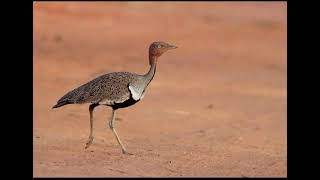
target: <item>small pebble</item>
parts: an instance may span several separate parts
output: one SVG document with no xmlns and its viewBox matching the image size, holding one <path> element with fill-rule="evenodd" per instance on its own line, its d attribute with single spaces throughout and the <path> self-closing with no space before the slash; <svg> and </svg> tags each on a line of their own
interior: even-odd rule
<svg viewBox="0 0 320 180">
<path fill-rule="evenodd" d="M 115 120 L 120 121 L 122 121 L 124 119 L 117 117 L 116 116 Z"/>
</svg>

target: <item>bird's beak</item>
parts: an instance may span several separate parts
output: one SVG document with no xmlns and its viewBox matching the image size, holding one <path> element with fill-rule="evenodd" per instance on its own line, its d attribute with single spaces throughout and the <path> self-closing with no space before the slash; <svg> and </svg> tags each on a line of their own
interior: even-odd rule
<svg viewBox="0 0 320 180">
<path fill-rule="evenodd" d="M 178 46 L 170 45 L 169 44 L 169 49 L 176 49 L 177 47 Z"/>
</svg>

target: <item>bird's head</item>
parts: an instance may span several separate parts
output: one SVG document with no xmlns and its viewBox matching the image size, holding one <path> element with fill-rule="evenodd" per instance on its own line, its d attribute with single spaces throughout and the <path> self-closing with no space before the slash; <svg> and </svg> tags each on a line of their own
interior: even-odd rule
<svg viewBox="0 0 320 180">
<path fill-rule="evenodd" d="M 176 46 L 172 45 L 169 44 L 164 42 L 158 41 L 159 42 L 154 42 L 150 45 L 149 50 L 149 55 L 154 57 L 158 57 L 162 55 L 165 52 L 171 49 L 173 49 L 177 48 Z"/>
</svg>

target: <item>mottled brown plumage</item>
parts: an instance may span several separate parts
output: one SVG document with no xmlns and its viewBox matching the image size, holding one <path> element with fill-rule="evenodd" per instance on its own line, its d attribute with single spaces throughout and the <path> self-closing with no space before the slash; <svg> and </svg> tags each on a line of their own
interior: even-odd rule
<svg viewBox="0 0 320 180">
<path fill-rule="evenodd" d="M 90 135 L 86 147 L 87 149 L 93 140 L 92 129 L 93 123 L 92 121 L 94 108 L 100 105 L 105 105 L 113 107 L 112 118 L 109 125 L 115 135 L 118 142 L 121 146 L 123 153 L 127 152 L 124 147 L 119 138 L 114 128 L 115 109 L 124 108 L 132 105 L 141 100 L 144 96 L 146 88 L 153 78 L 156 71 L 156 67 L 157 59 L 165 52 L 170 49 L 177 48 L 164 42 L 155 42 L 150 45 L 149 50 L 149 60 L 150 68 L 148 72 L 144 75 L 140 75 L 128 72 L 115 72 L 102 75 L 73 90 L 69 92 L 59 99 L 57 103 L 53 108 L 57 108 L 69 104 L 77 104 L 92 103 L 89 107 L 90 117 Z"/>
<path fill-rule="evenodd" d="M 107 74 L 98 77 L 79 87 L 69 92 L 60 99 L 57 104 L 61 104 L 65 102 L 72 104 L 95 103 L 99 103 L 108 105 L 112 105 L 115 103 L 121 103 L 130 98 L 130 93 L 128 87 L 129 83 L 135 81 L 139 76 L 139 75 L 127 72 L 115 72 Z"/>
</svg>

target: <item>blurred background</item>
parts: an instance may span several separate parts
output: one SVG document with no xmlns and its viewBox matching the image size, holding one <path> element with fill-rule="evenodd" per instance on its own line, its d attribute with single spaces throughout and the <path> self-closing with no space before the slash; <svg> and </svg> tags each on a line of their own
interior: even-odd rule
<svg viewBox="0 0 320 180">
<path fill-rule="evenodd" d="M 34 163 L 34 176 L 237 176 L 287 176 L 287 103 L 287 2 L 89 2 L 33 2 L 33 67 Z M 142 74 L 148 71 L 148 46 L 155 41 L 163 41 L 176 45 L 178 49 L 165 53 L 159 60 L 155 77 L 148 88 L 145 98 L 134 106 L 119 111 L 116 126 L 122 140 L 133 156 L 122 155 L 118 145 L 107 125 L 111 112 L 109 108 L 100 106 L 95 110 L 94 141 L 88 150 L 83 149 L 89 134 L 89 118 L 88 105 L 71 105 L 52 110 L 51 107 L 67 92 L 102 74 L 117 71 L 126 71 Z"/>
</svg>

